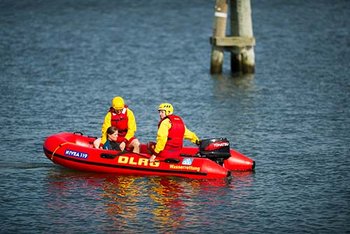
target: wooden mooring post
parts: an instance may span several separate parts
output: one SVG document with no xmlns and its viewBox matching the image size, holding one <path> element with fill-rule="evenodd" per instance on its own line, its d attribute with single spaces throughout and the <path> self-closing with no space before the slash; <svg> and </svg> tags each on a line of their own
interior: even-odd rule
<svg viewBox="0 0 350 234">
<path fill-rule="evenodd" d="M 211 66 L 210 70 L 211 74 L 222 74 L 222 67 L 224 59 L 224 51 L 229 51 L 231 54 L 231 72 L 250 73 L 255 73 L 255 60 L 254 51 L 255 39 L 253 35 L 251 13 L 251 5 L 250 0 L 216 0 L 215 9 L 215 14 L 213 32 L 213 36 L 209 39 L 212 46 L 211 61 Z M 226 37 L 227 12 L 228 7 L 230 10 L 230 17 L 231 35 Z"/>
</svg>

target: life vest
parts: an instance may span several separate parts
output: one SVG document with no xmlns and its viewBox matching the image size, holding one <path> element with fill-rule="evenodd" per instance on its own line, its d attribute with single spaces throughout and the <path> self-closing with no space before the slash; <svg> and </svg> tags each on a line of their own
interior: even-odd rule
<svg viewBox="0 0 350 234">
<path fill-rule="evenodd" d="M 168 150 L 172 151 L 176 150 L 180 150 L 182 149 L 184 136 L 185 130 L 185 125 L 183 121 L 179 116 L 173 115 L 168 115 L 159 122 L 158 129 L 160 125 L 162 121 L 163 121 L 167 118 L 170 120 L 171 126 L 168 133 L 168 137 L 164 150 Z"/>
<path fill-rule="evenodd" d="M 118 136 L 124 137 L 127 133 L 128 129 L 128 121 L 127 112 L 128 108 L 126 104 L 124 107 L 124 108 L 120 114 L 117 114 L 114 109 L 114 108 L 111 107 L 109 111 L 111 114 L 111 126 L 113 126 L 117 128 L 118 130 Z"/>
</svg>

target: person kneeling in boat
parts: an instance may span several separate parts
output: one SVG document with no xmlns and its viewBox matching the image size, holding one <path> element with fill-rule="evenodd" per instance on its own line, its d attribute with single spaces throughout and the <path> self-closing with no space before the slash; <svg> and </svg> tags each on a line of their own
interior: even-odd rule
<svg viewBox="0 0 350 234">
<path fill-rule="evenodd" d="M 183 146 L 183 139 L 191 140 L 190 141 L 195 144 L 199 144 L 199 139 L 194 132 L 187 129 L 182 119 L 178 116 L 173 114 L 174 110 L 173 106 L 169 103 L 161 103 L 158 109 L 160 118 L 158 125 L 157 140 L 155 146 L 151 146 L 152 155 L 150 158 L 150 162 L 154 162 L 156 157 L 169 158 L 176 158 L 180 157 L 181 150 Z"/>
<path fill-rule="evenodd" d="M 119 146 L 122 151 L 129 148 L 135 153 L 140 153 L 140 143 L 138 139 L 134 135 L 137 129 L 136 125 L 136 121 L 132 110 L 129 109 L 127 105 L 125 105 L 123 98 L 119 96 L 115 96 L 112 100 L 111 106 L 104 119 L 101 132 L 102 132 L 102 136 L 99 143 L 98 139 L 94 142 L 94 146 L 98 148 L 102 148 L 107 139 L 106 134 L 107 129 L 111 126 L 117 127 L 118 131 L 118 141 L 120 144 Z"/>
</svg>

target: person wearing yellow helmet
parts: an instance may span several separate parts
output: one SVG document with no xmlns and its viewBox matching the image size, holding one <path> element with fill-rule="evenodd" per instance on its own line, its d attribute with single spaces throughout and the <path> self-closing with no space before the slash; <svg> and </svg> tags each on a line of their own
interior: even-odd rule
<svg viewBox="0 0 350 234">
<path fill-rule="evenodd" d="M 127 148 L 132 148 L 135 153 L 140 153 L 140 144 L 139 140 L 135 137 L 135 133 L 137 129 L 136 122 L 133 111 L 124 103 L 124 98 L 117 96 L 112 99 L 111 106 L 109 110 L 105 116 L 101 131 L 102 132 L 102 136 L 100 140 L 95 142 L 94 145 L 100 148 L 106 143 L 107 139 L 106 135 L 107 129 L 111 126 L 115 126 L 118 130 L 118 140 L 120 149 L 123 150 Z"/>
<path fill-rule="evenodd" d="M 183 146 L 183 140 L 186 139 L 191 141 L 192 143 L 197 144 L 199 143 L 199 139 L 194 132 L 190 131 L 185 125 L 181 117 L 173 114 L 174 110 L 172 104 L 168 103 L 161 103 L 158 108 L 160 120 L 158 124 L 158 128 L 157 137 L 156 143 L 152 150 L 152 155 L 150 158 L 151 162 L 155 161 L 155 157 L 180 157 L 180 153 Z"/>
</svg>

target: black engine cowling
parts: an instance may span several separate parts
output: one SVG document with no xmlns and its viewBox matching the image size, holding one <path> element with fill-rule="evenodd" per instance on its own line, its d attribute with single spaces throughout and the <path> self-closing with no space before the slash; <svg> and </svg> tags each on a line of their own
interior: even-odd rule
<svg viewBox="0 0 350 234">
<path fill-rule="evenodd" d="M 199 147 L 199 153 L 201 157 L 209 158 L 210 159 L 216 162 L 221 165 L 222 165 L 224 160 L 230 157 L 230 145 L 229 141 L 225 138 L 213 138 L 209 139 L 205 139 L 201 140 Z"/>
</svg>

